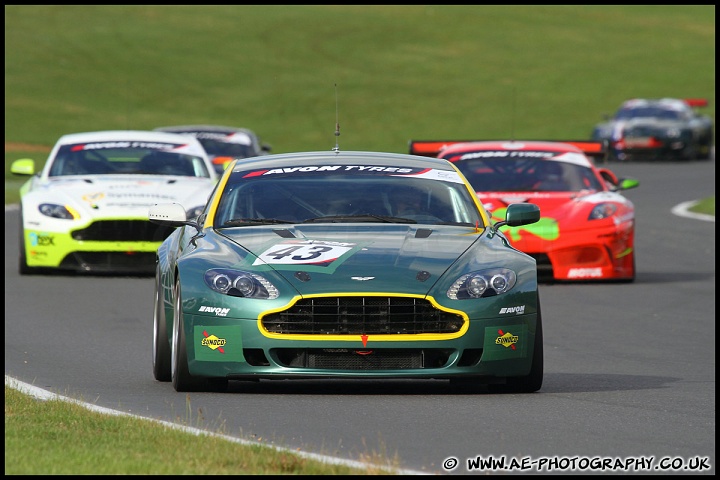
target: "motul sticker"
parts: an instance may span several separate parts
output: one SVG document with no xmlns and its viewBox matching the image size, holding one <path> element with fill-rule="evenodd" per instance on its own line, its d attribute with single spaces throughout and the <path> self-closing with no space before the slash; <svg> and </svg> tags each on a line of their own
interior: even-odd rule
<svg viewBox="0 0 720 480">
<path fill-rule="evenodd" d="M 568 278 L 602 278 L 602 268 L 571 268 L 568 272 Z"/>
</svg>

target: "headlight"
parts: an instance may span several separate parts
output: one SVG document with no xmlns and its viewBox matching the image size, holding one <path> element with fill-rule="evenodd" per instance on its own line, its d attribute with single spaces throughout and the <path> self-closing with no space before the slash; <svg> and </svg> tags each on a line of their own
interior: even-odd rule
<svg viewBox="0 0 720 480">
<path fill-rule="evenodd" d="M 588 217 L 588 220 L 602 219 L 607 218 L 615 214 L 617 209 L 617 205 L 610 203 L 600 203 L 593 208 Z"/>
<path fill-rule="evenodd" d="M 517 278 L 515 272 L 511 270 L 502 268 L 479 271 L 464 275 L 457 279 L 447 291 L 447 296 L 451 299 L 465 299 L 487 297 L 499 295 L 507 292 L 512 289 L 516 282 Z"/>
<path fill-rule="evenodd" d="M 46 204 L 40 204 L 38 208 L 41 214 L 49 217 L 63 219 L 77 219 L 81 216 L 73 209 L 62 205 L 45 203 Z"/>
<path fill-rule="evenodd" d="M 232 296 L 248 298 L 265 299 L 274 299 L 278 297 L 279 293 L 276 287 L 265 278 L 257 274 L 244 271 L 228 269 L 210 269 L 205 273 L 204 278 L 207 285 L 213 290 L 219 293 Z"/>
</svg>

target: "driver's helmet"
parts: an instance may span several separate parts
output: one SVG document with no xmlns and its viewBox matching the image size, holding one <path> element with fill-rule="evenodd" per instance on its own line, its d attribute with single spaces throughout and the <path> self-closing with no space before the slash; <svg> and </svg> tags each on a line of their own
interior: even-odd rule
<svg viewBox="0 0 720 480">
<path fill-rule="evenodd" d="M 394 189 L 391 202 L 392 204 L 393 214 L 399 216 L 421 214 L 425 210 L 424 205 L 425 194 L 420 190 L 410 187 L 405 186 Z"/>
<path fill-rule="evenodd" d="M 559 162 L 554 161 L 550 160 L 541 160 L 536 168 L 537 173 L 539 178 L 548 179 L 557 179 L 563 177 L 563 169 Z"/>
</svg>

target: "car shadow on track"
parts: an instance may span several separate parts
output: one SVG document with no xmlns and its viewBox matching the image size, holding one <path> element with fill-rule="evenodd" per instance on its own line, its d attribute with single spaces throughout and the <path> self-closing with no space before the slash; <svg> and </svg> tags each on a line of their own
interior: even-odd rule
<svg viewBox="0 0 720 480">
<path fill-rule="evenodd" d="M 377 396 L 400 395 L 451 395 L 480 394 L 495 395 L 497 391 L 487 386 L 480 386 L 471 389 L 453 386 L 446 380 L 336 379 L 294 379 L 291 380 L 230 381 L 226 393 L 257 394 L 326 395 L 358 396 L 362 395 Z M 552 373 L 545 375 L 543 386 L 537 393 L 570 393 L 642 390 L 664 388 L 680 379 L 676 378 L 659 376 L 610 374 Z"/>
</svg>

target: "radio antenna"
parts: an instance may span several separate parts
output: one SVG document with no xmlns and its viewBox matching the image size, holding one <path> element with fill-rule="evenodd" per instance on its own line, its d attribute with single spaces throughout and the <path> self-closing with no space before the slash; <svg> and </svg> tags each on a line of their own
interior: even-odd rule
<svg viewBox="0 0 720 480">
<path fill-rule="evenodd" d="M 336 152 L 337 154 L 339 151 L 339 145 L 338 138 L 340 135 L 339 117 L 338 110 L 338 103 L 337 84 L 335 84 L 336 104 L 336 126 L 334 136 L 335 134 L 336 139 L 335 146 L 332 150 Z"/>
<path fill-rule="evenodd" d="M 511 119 L 511 141 L 515 142 L 514 132 L 514 128 L 516 112 L 516 86 L 513 86 L 512 112 Z"/>
</svg>

